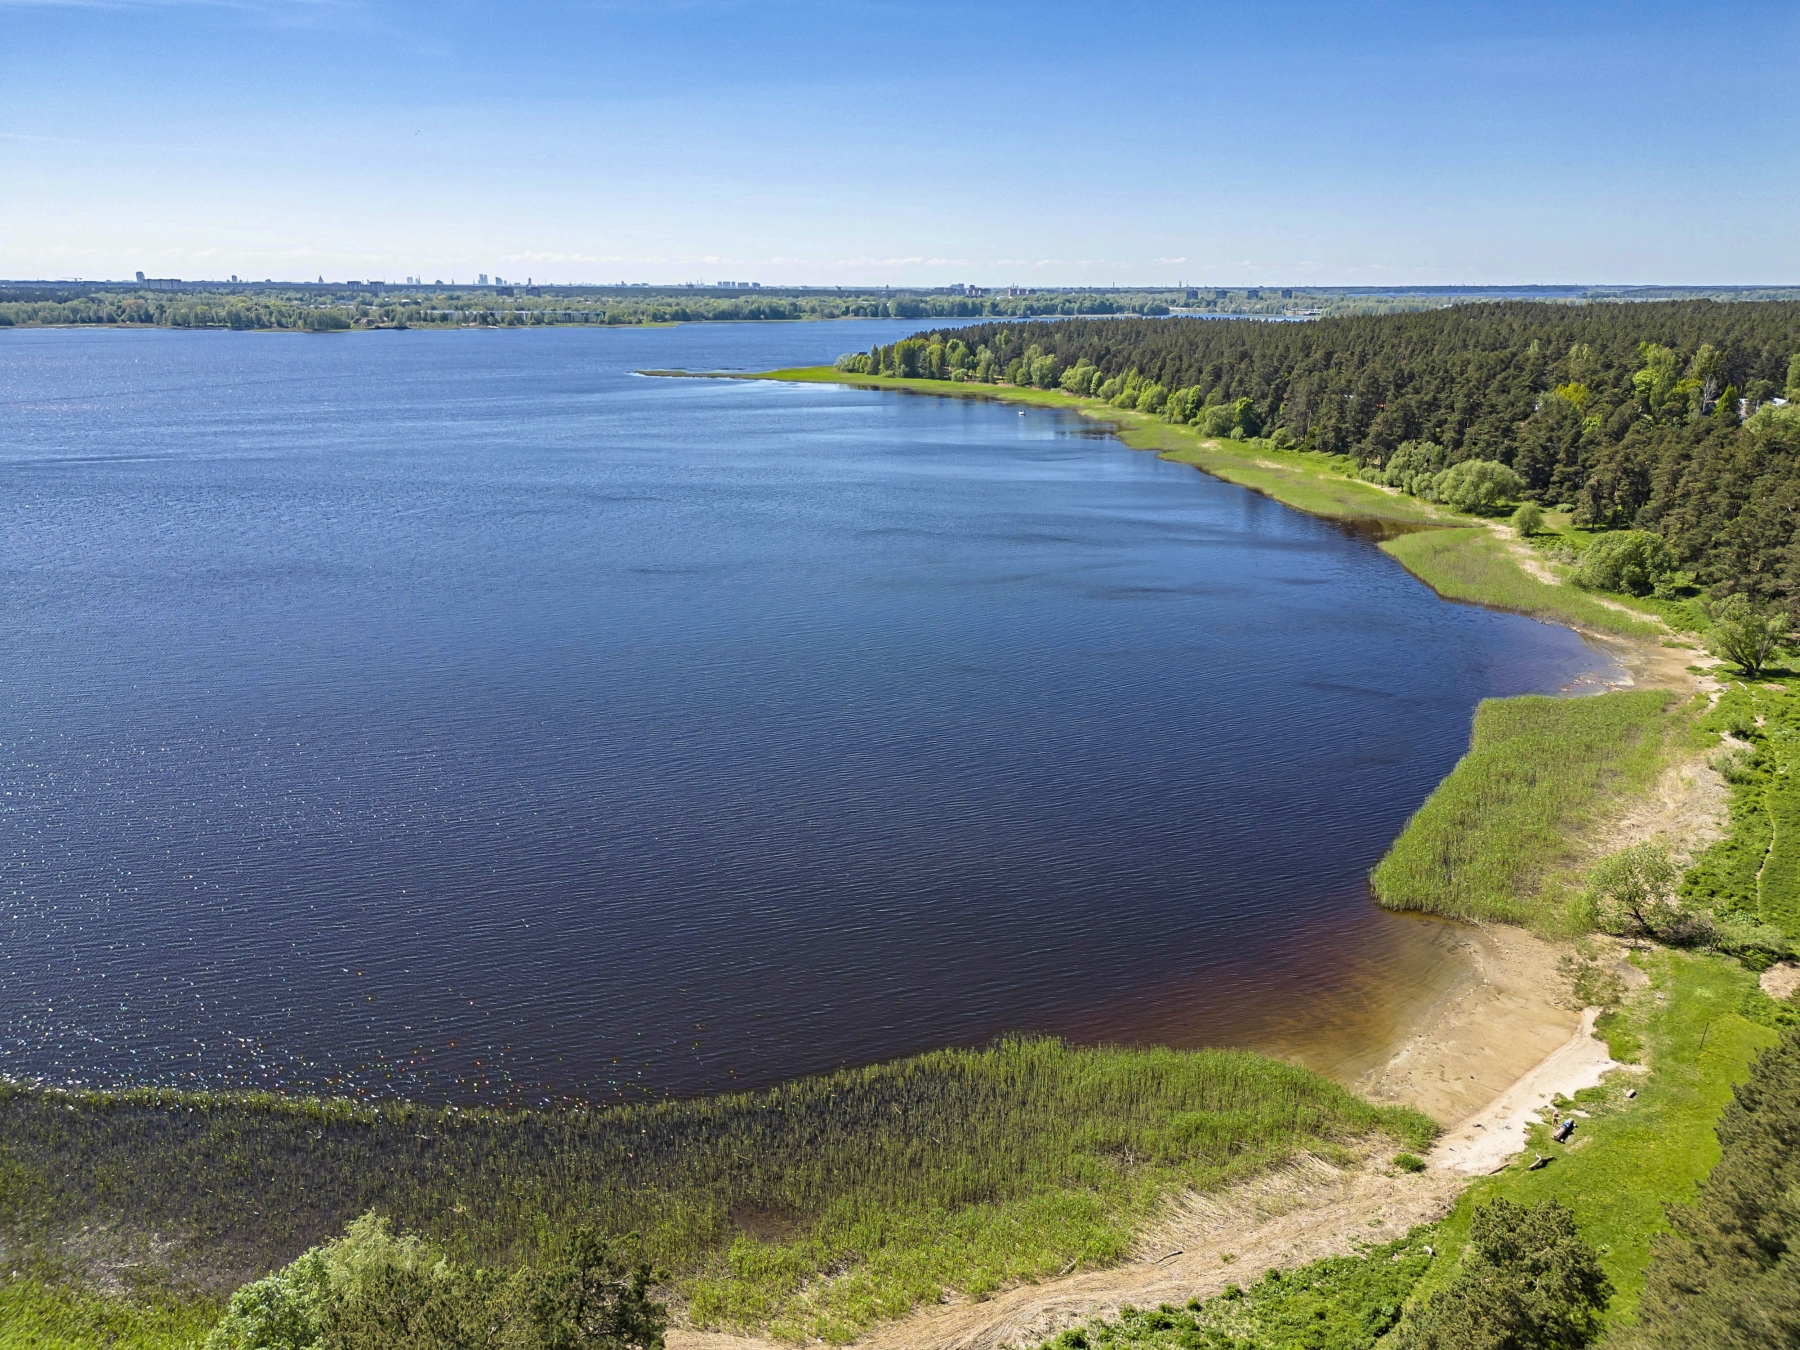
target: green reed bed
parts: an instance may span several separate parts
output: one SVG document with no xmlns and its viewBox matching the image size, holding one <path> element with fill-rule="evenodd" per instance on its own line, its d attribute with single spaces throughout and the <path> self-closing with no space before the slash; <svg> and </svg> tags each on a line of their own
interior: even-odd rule
<svg viewBox="0 0 1800 1350">
<path fill-rule="evenodd" d="M 228 1283 L 264 1273 L 372 1207 L 465 1259 L 494 1263 L 531 1259 L 551 1234 L 581 1221 L 615 1234 L 639 1233 L 647 1256 L 673 1272 L 672 1291 L 699 1325 L 768 1326 L 784 1337 L 841 1340 L 951 1288 L 975 1296 L 1011 1282 L 1119 1260 L 1156 1199 L 1179 1188 L 1215 1186 L 1306 1149 L 1330 1151 L 1377 1130 L 1417 1147 L 1435 1128 L 1417 1112 L 1370 1106 L 1308 1070 L 1243 1053 L 1069 1048 L 1050 1040 L 1012 1040 L 981 1051 L 951 1050 L 800 1081 L 767 1092 L 615 1110 L 517 1114 L 230 1095 L 76 1094 L 12 1087 L 0 1092 L 0 1204 L 16 1242 L 98 1219 L 189 1235 L 172 1263 Z"/>
<path fill-rule="evenodd" d="M 1609 605 L 1570 584 L 1549 584 L 1525 572 L 1499 537 L 1485 526 L 1415 532 L 1385 541 L 1380 547 L 1445 598 L 1549 618 L 1598 632 L 1647 638 L 1665 631 L 1652 616 L 1635 617 Z"/>
<path fill-rule="evenodd" d="M 1385 908 L 1426 912 L 1462 919 L 1558 926 L 1575 921 L 1551 878 L 1574 861 L 1573 844 L 1616 797 L 1647 785 L 1659 771 L 1680 714 L 1667 711 L 1672 695 L 1654 690 L 1569 699 L 1534 696 L 1483 702 L 1476 712 L 1470 750 L 1414 816 L 1370 877 L 1376 897 Z"/>
</svg>

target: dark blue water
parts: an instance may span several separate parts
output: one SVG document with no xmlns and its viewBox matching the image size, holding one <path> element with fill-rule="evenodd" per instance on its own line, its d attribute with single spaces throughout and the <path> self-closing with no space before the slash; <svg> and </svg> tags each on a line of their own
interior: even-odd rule
<svg viewBox="0 0 1800 1350">
<path fill-rule="evenodd" d="M 764 368 L 824 360 L 915 326 L 869 323 L 329 336 L 23 331 L 0 334 L 0 1072 L 85 1083 L 246 1084 L 522 1101 L 712 1090 L 1026 1028 L 1097 1038 L 1250 1043 L 1369 1020 L 1420 977 L 1437 930 L 1373 911 L 1364 872 L 1463 748 L 1477 698 L 1559 686 L 1605 661 L 1562 629 L 1438 601 L 1363 537 L 1122 446 L 1072 415 L 829 387 L 635 377 L 639 367 Z"/>
</svg>

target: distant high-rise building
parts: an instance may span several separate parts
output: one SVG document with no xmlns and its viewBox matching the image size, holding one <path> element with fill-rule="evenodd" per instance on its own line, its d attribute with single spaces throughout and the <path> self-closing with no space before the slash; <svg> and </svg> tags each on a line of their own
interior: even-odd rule
<svg viewBox="0 0 1800 1350">
<path fill-rule="evenodd" d="M 485 286 L 489 284 L 488 274 L 479 274 L 478 281 L 479 285 Z"/>
<path fill-rule="evenodd" d="M 145 274 L 140 270 L 135 273 L 136 281 L 140 283 L 144 282 L 145 278 Z"/>
</svg>

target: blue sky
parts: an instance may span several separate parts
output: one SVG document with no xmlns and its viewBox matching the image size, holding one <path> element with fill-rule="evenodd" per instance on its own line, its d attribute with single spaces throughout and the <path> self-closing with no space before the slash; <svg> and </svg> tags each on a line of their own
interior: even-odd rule
<svg viewBox="0 0 1800 1350">
<path fill-rule="evenodd" d="M 378 3 L 374 0 L 0 0 L 0 275 L 22 277 L 208 276 L 471 279 L 478 271 L 551 281 L 759 280 L 765 283 L 1030 284 L 1800 283 L 1800 4 L 1709 4 L 885 4 L 776 0 L 675 3 Z"/>
</svg>

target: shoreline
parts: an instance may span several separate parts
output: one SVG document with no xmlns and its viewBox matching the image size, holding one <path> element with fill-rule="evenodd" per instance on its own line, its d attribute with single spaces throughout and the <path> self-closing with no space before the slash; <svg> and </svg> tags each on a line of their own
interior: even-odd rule
<svg viewBox="0 0 1800 1350">
<path fill-rule="evenodd" d="M 1140 1306 L 1217 1294 L 1228 1282 L 1254 1280 L 1263 1270 L 1359 1251 L 1375 1226 L 1389 1236 L 1447 1217 L 1480 1178 L 1505 1170 L 1526 1150 L 1529 1134 L 1557 1098 L 1567 1100 L 1620 1071 L 1643 1073 L 1643 1066 L 1621 1064 L 1594 1031 L 1601 1008 L 1576 1004 L 1563 965 L 1574 946 L 1514 926 L 1444 919 L 1463 961 L 1396 1016 L 1388 1042 L 1370 1064 L 1321 1064 L 1294 1045 L 1285 1056 L 1316 1068 L 1367 1101 L 1421 1109 L 1444 1127 L 1417 1178 L 1398 1178 L 1371 1159 L 1345 1169 L 1308 1158 L 1225 1193 L 1174 1199 L 1170 1206 L 1185 1216 L 1142 1233 L 1132 1258 L 1117 1266 L 1014 1287 L 981 1301 L 950 1300 L 878 1328 L 856 1342 L 875 1350 L 989 1350 L 1038 1341 L 1094 1317 L 1114 1318 L 1126 1302 Z M 1299 474 L 1252 449 L 1184 454 L 1143 424 L 1149 420 L 1057 394 L 908 381 L 898 392 L 974 397 L 1072 410 L 1111 424 L 1119 440 L 1267 495 L 1293 509 L 1339 521 L 1358 519 L 1351 505 L 1371 508 L 1364 519 L 1444 528 L 1486 545 L 1498 541 L 1506 562 L 1546 590 L 1561 582 L 1535 573 L 1525 547 L 1485 522 L 1464 518 L 1417 521 L 1418 507 L 1353 490 L 1320 498 Z M 1533 618 L 1559 623 L 1611 656 L 1620 675 L 1600 682 L 1613 689 L 1658 688 L 1690 696 L 1714 683 L 1691 667 L 1693 652 L 1662 647 L 1659 621 L 1613 604 L 1623 622 L 1588 623 L 1564 606 L 1527 608 Z M 1704 790 L 1713 774 L 1701 757 L 1670 754 L 1652 794 L 1622 794 L 1611 801 L 1599 834 L 1613 842 L 1643 834 L 1650 817 L 1687 852 L 1719 830 L 1723 793 Z M 671 1327 L 670 1350 L 773 1350 L 768 1337 Z M 1380 546 L 1441 597 L 1454 602 L 1482 603 L 1445 586 L 1382 542 Z M 1643 980 L 1616 948 L 1607 953 L 1628 987 Z M 892 385 L 863 377 L 831 381 L 880 391 Z M 1703 810 L 1671 808 L 1673 798 L 1700 799 Z"/>
<path fill-rule="evenodd" d="M 865 1326 L 854 1342 L 867 1347 L 1000 1347 L 1118 1310 L 1120 1305 L 1210 1293 L 1267 1269 L 1358 1251 L 1380 1227 L 1383 1240 L 1444 1216 L 1468 1193 L 1472 1179 L 1501 1168 L 1524 1147 L 1525 1132 L 1555 1095 L 1571 1096 L 1619 1067 L 1592 1034 L 1597 1009 L 1572 1007 L 1559 961 L 1567 949 L 1520 928 L 1465 923 L 1436 916 L 1393 915 L 1432 924 L 1446 958 L 1429 966 L 1433 978 L 1403 991 L 1374 986 L 1383 1035 L 1334 1066 L 1317 1062 L 1335 1052 L 1315 1019 L 1299 1018 L 1287 1036 L 1300 1051 L 1245 1047 L 1311 1067 L 1376 1107 L 1412 1106 L 1445 1127 L 1416 1177 L 1384 1162 L 1400 1137 L 1344 1135 L 1344 1146 L 1297 1153 L 1254 1174 L 1192 1192 L 1173 1191 L 1131 1221 L 1130 1243 L 1090 1270 L 1073 1261 L 1058 1275 L 1057 1261 L 970 1298 L 953 1291 Z M 914 389 L 859 376 L 830 381 L 878 390 L 973 396 L 1077 411 L 1106 423 L 1130 449 L 1147 449 L 1321 518 L 1392 526 L 1380 546 L 1437 594 L 1455 603 L 1488 603 L 1444 588 L 1388 544 L 1432 533 L 1457 557 L 1472 554 L 1531 575 L 1507 532 L 1358 481 L 1259 442 L 1222 445 L 1163 423 L 1054 392 L 947 386 Z M 1625 664 L 1625 684 L 1699 687 L 1683 663 L 1692 656 L 1616 630 L 1654 622 L 1620 605 L 1618 620 L 1589 631 L 1568 612 L 1520 610 L 1577 632 Z M 765 1331 L 744 1336 L 671 1328 L 671 1350 L 745 1350 L 776 1345 L 769 1322 L 745 1320 Z M 745 1225 L 745 1236 L 773 1243 L 790 1238 L 778 1206 L 770 1209 L 767 1234 Z M 378 1117 L 409 1109 L 403 1099 L 356 1102 L 352 1109 Z M 1545 593 L 1561 589 L 1560 581 L 1532 578 Z M 714 374 L 711 378 L 781 378 L 773 375 Z M 1609 832 L 1624 824 L 1608 810 Z M 729 1223 L 747 1225 L 733 1208 Z"/>
<path fill-rule="evenodd" d="M 745 374 L 718 372 L 709 377 L 842 385 L 872 391 L 969 398 L 1071 411 L 1109 426 L 1124 444 L 1249 489 L 1305 514 L 1347 523 L 1366 522 L 1393 527 L 1377 545 L 1444 600 L 1519 613 L 1567 628 L 1611 657 L 1623 678 L 1595 677 L 1601 693 L 1613 689 L 1663 689 L 1688 697 L 1713 683 L 1688 669 L 1695 652 L 1660 645 L 1673 631 L 1655 614 L 1577 591 L 1557 578 L 1507 527 L 1332 472 L 1321 455 L 1275 450 L 1265 442 L 1210 439 L 1185 426 L 1056 390 L 862 375 L 820 367 Z M 1577 1010 L 1557 1008 L 1568 982 L 1555 968 L 1568 942 L 1549 943 L 1523 929 L 1441 918 L 1460 935 L 1461 969 L 1441 969 L 1435 990 L 1413 995 L 1384 1046 L 1356 1062 L 1326 1063 L 1297 1044 L 1261 1049 L 1311 1066 L 1370 1100 L 1416 1106 L 1447 1127 L 1479 1111 L 1577 1029 Z M 1422 534 L 1456 537 L 1461 554 L 1476 551 L 1529 583 L 1530 607 L 1500 603 L 1455 584 L 1452 565 L 1392 547 Z M 1620 801 L 1619 819 L 1605 822 L 1609 834 L 1644 813 L 1645 802 Z M 1684 849 L 1717 829 L 1689 819 Z M 1689 761 L 1665 765 L 1665 778 L 1685 766 L 1696 779 L 1712 773 Z M 1450 1072 L 1473 1057 L 1481 1061 L 1473 1079 Z M 1710 794 L 1716 811 L 1724 809 L 1717 792 Z M 674 377 L 686 372 L 640 372 Z"/>
</svg>

